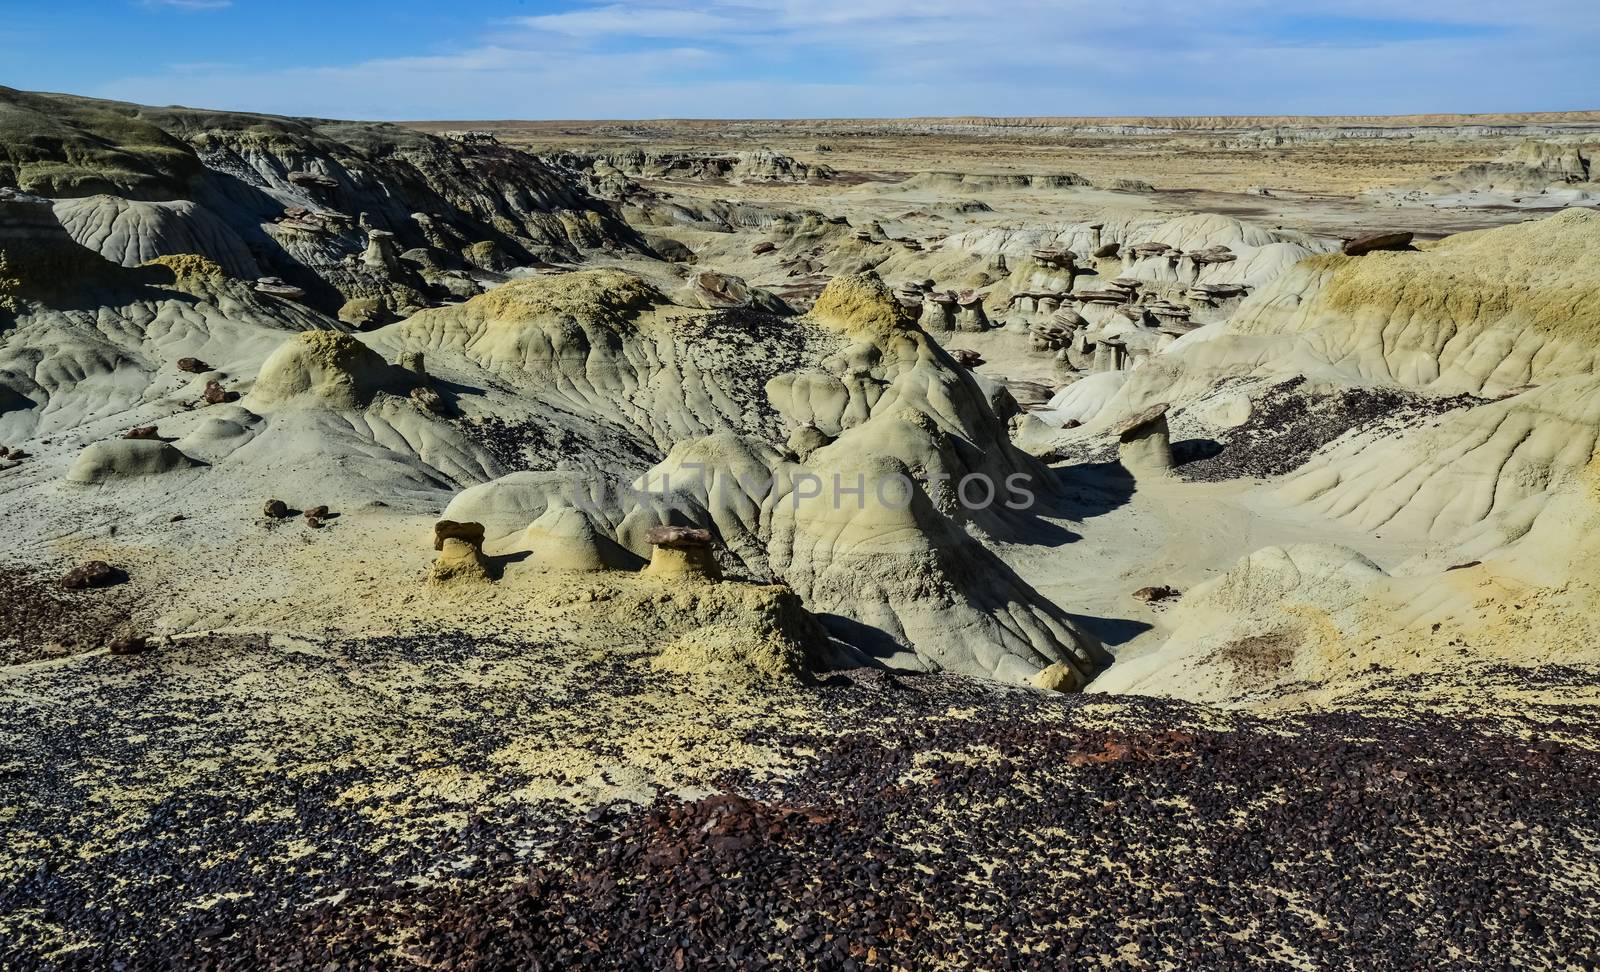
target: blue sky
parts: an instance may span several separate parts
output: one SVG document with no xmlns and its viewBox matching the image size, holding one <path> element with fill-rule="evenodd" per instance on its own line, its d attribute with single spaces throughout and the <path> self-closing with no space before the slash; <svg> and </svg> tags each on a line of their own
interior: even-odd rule
<svg viewBox="0 0 1600 972">
<path fill-rule="evenodd" d="M 322 0 L 6 0 L 0 19 L 0 84 L 138 101 L 333 117 L 389 119 L 452 118 L 870 117 L 919 115 L 1342 114 L 1600 109 L 1600 0 L 895 0 Z"/>
</svg>

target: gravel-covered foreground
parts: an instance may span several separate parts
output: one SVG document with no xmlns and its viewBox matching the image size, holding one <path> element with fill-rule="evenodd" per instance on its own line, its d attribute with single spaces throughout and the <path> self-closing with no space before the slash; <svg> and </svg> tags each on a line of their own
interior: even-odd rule
<svg viewBox="0 0 1600 972">
<path fill-rule="evenodd" d="M 571 647 L 454 638 L 319 643 L 292 653 L 243 642 L 203 641 L 132 659 L 99 656 L 12 678 L 60 697 L 53 707 L 10 705 L 0 719 L 4 737 L 0 942 L 6 968 L 869 968 L 1592 967 L 1600 958 L 1594 908 L 1600 901 L 1600 776 L 1586 714 L 1559 705 L 1498 718 L 1334 712 L 1266 722 L 1148 698 L 1050 697 L 951 678 L 857 672 L 736 704 L 619 658 L 592 657 L 550 676 Z M 560 794 L 545 783 L 626 774 L 653 733 L 673 740 L 652 782 L 625 801 L 592 787 Z M 1494 676 L 1523 695 L 1593 674 L 1510 668 Z M 686 719 L 728 735 L 681 737 Z M 539 762 L 557 750 L 583 758 Z"/>
</svg>

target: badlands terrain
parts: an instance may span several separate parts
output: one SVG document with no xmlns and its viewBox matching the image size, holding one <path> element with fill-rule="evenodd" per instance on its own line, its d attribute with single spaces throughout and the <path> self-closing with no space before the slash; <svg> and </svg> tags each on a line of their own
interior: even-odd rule
<svg viewBox="0 0 1600 972">
<path fill-rule="evenodd" d="M 7 968 L 818 968 L 1588 968 L 1600 963 L 1600 573 L 1600 114 L 1387 118 L 1008 119 L 374 124 L 129 105 L 0 88 L 0 672 L 0 961 Z"/>
</svg>

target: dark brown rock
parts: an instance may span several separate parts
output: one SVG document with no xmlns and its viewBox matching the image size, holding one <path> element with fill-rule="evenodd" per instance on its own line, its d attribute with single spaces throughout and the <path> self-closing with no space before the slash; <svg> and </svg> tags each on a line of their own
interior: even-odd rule
<svg viewBox="0 0 1600 972">
<path fill-rule="evenodd" d="M 481 549 L 485 536 L 485 528 L 483 524 L 475 522 L 461 522 L 449 520 L 438 520 L 434 527 L 434 548 L 437 552 L 443 549 L 444 541 L 448 539 L 459 539 Z"/>
<path fill-rule="evenodd" d="M 737 309 L 751 306 L 754 298 L 748 285 L 743 279 L 735 276 L 707 271 L 703 271 L 690 278 L 689 287 L 698 304 L 707 309 Z"/>
<path fill-rule="evenodd" d="M 447 409 L 447 405 L 442 395 L 436 390 L 430 387 L 420 386 L 411 390 L 410 397 L 418 406 L 430 412 L 442 415 Z"/>
<path fill-rule="evenodd" d="M 1161 585 L 1142 588 L 1134 592 L 1131 596 L 1138 600 L 1146 602 L 1159 602 L 1179 596 L 1179 592 L 1170 586 Z"/>
<path fill-rule="evenodd" d="M 1414 234 L 1410 232 L 1386 232 L 1360 236 L 1346 242 L 1343 247 L 1343 253 L 1348 256 L 1358 256 L 1379 250 L 1405 250 L 1411 246 Z"/>
<path fill-rule="evenodd" d="M 196 374 L 201 374 L 212 370 L 211 366 L 201 359 L 193 357 L 185 357 L 178 360 L 176 365 L 179 370 L 187 373 Z"/>
<path fill-rule="evenodd" d="M 305 510 L 303 514 L 306 519 L 312 519 L 325 520 L 330 517 L 331 512 L 328 506 L 324 505 L 318 505 Z"/>
<path fill-rule="evenodd" d="M 217 380 L 213 379 L 207 382 L 201 399 L 208 404 L 216 405 L 236 401 L 238 397 L 237 393 L 226 390 Z"/>
<path fill-rule="evenodd" d="M 123 635 L 115 638 L 108 643 L 108 649 L 111 655 L 134 655 L 146 652 L 150 646 L 147 638 L 141 635 Z"/>
<path fill-rule="evenodd" d="M 293 184 L 304 187 L 329 189 L 337 188 L 339 184 L 337 180 L 324 174 L 305 171 L 292 171 L 287 174 L 288 180 Z"/>
<path fill-rule="evenodd" d="M 67 590 L 83 590 L 107 587 L 120 583 L 126 579 L 125 573 L 104 561 L 95 560 L 86 562 L 72 569 L 60 579 L 60 586 Z"/>
<path fill-rule="evenodd" d="M 263 510 L 263 515 L 270 519 L 282 519 L 290 516 L 290 509 L 286 503 L 277 499 L 269 499 L 264 503 Z"/>
<path fill-rule="evenodd" d="M 709 548 L 713 542 L 713 535 L 708 529 L 678 526 L 659 526 L 651 529 L 647 535 L 647 540 L 651 545 L 677 549 Z"/>
<path fill-rule="evenodd" d="M 1118 436 L 1126 438 L 1137 434 L 1146 426 L 1158 420 L 1163 419 L 1170 407 L 1168 403 L 1158 403 L 1130 416 L 1113 427 L 1111 431 Z"/>
<path fill-rule="evenodd" d="M 135 440 L 153 440 L 159 438 L 158 427 L 153 425 L 133 428 L 124 433 L 123 438 Z"/>
<path fill-rule="evenodd" d="M 985 360 L 977 351 L 970 349 L 953 349 L 949 353 L 958 365 L 970 369 L 981 366 Z"/>
</svg>

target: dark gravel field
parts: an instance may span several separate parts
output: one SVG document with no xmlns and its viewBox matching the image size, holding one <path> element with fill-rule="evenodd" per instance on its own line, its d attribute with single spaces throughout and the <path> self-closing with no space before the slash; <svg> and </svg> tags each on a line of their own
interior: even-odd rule
<svg viewBox="0 0 1600 972">
<path fill-rule="evenodd" d="M 1326 445 L 1348 434 L 1360 432 L 1396 432 L 1418 426 L 1432 416 L 1485 402 L 1472 396 L 1430 397 L 1390 388 L 1346 388 L 1334 394 L 1310 393 L 1303 378 L 1297 377 L 1268 388 L 1253 404 L 1249 420 L 1215 440 L 1179 442 L 1185 423 L 1175 421 L 1174 448 L 1182 478 L 1192 481 L 1220 481 L 1241 478 L 1271 478 L 1295 471 Z"/>
<path fill-rule="evenodd" d="M 138 665 L 70 697 L 71 712 L 12 709 L 0 718 L 8 751 L 0 781 L 7 851 L 0 878 L 0 944 L 6 968 L 617 968 L 931 969 L 942 968 L 1591 968 L 1600 958 L 1593 908 L 1600 902 L 1600 774 L 1587 717 L 1561 706 L 1493 719 L 1374 705 L 1373 711 L 1259 719 L 1138 697 L 1048 696 L 953 678 L 856 671 L 757 700 L 734 721 L 747 742 L 781 753 L 783 768 L 723 766 L 692 787 L 633 802 L 528 799 L 523 779 L 485 757 L 531 731 L 537 745 L 578 741 L 605 759 L 608 735 L 650 729 L 648 714 L 625 704 L 671 681 L 610 660 L 573 669 L 566 687 L 531 682 L 488 693 L 457 673 L 548 660 L 557 647 L 443 638 L 339 642 L 291 659 L 242 643 L 171 649 L 197 680 L 179 691 L 151 657 L 98 661 Z M 378 743 L 388 757 L 318 763 L 384 721 L 382 698 L 357 727 L 332 719 L 313 731 L 284 716 L 284 700 L 342 712 L 342 692 L 379 691 L 363 674 L 408 665 L 428 673 L 431 721 Z M 1592 683 L 1594 673 L 1509 667 L 1485 674 L 1497 687 L 1522 692 Z M 442 795 L 419 784 L 441 761 L 490 781 L 483 787 Z M 204 690 L 275 672 L 267 688 L 207 704 Z M 351 794 L 386 779 L 406 790 L 383 800 Z M 571 710 L 573 741 L 544 718 Z"/>
</svg>

